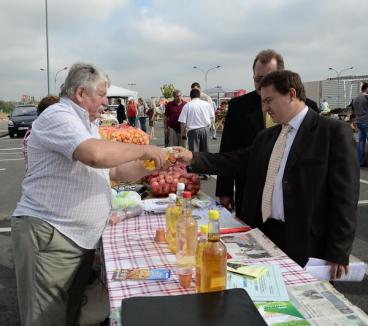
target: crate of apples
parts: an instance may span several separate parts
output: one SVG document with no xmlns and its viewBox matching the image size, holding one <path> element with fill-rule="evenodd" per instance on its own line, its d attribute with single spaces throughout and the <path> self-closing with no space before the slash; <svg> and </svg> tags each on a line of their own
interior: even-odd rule
<svg viewBox="0 0 368 326">
<path fill-rule="evenodd" d="M 175 166 L 169 168 L 168 171 L 164 171 L 156 172 L 147 177 L 147 182 L 151 191 L 154 196 L 167 196 L 171 193 L 176 193 L 177 183 L 181 182 L 185 184 L 185 190 L 190 191 L 192 195 L 197 194 L 200 189 L 200 179 L 198 175 L 194 173 L 189 173 L 185 170 L 180 167 Z"/>
</svg>

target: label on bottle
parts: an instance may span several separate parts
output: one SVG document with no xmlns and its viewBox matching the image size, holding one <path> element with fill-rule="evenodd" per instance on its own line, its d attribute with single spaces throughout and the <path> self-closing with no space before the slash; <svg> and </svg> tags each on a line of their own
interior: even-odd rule
<svg viewBox="0 0 368 326">
<path fill-rule="evenodd" d="M 221 287 L 225 289 L 226 287 L 225 281 L 225 277 L 213 277 L 215 278 L 211 278 L 210 285 L 211 288 L 216 288 Z"/>
</svg>

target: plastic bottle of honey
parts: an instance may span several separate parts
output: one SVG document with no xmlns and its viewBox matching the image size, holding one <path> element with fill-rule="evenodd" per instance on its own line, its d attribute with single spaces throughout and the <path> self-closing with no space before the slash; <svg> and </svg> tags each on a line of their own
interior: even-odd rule
<svg viewBox="0 0 368 326">
<path fill-rule="evenodd" d="M 169 201 L 168 208 L 167 206 L 165 217 L 166 217 L 165 230 L 165 235 L 167 243 L 170 245 L 173 241 L 171 229 L 172 220 L 172 216 L 173 208 L 176 207 L 176 194 L 169 194 L 169 198 L 168 196 Z M 176 241 L 176 240 L 177 239 L 173 240 Z"/>
<path fill-rule="evenodd" d="M 203 250 L 202 259 L 201 279 L 200 292 L 207 292 L 218 291 L 226 289 L 227 275 L 227 270 L 226 266 L 227 262 L 227 251 L 225 245 L 220 241 L 219 226 L 219 211 L 215 210 L 209 210 L 209 219 L 208 240 L 204 246 Z"/>
<path fill-rule="evenodd" d="M 176 252 L 176 227 L 180 214 L 182 210 L 183 202 L 183 195 L 185 188 L 185 184 L 183 183 L 177 183 L 176 204 L 176 206 L 171 210 L 171 214 L 170 229 L 169 228 L 170 236 L 169 236 L 172 240 L 170 244 L 169 242 L 169 248 L 171 252 L 175 254 Z"/>
<path fill-rule="evenodd" d="M 183 194 L 183 205 L 182 212 L 177 223 L 176 234 L 176 256 L 177 270 L 179 275 L 179 279 L 191 280 L 192 273 L 195 266 L 195 259 L 197 243 L 197 232 L 198 228 L 196 220 L 192 218 L 191 197 L 191 193 L 186 191 Z"/>
<path fill-rule="evenodd" d="M 200 292 L 201 277 L 202 261 L 203 251 L 204 247 L 207 242 L 208 234 L 208 224 L 205 224 L 200 226 L 200 235 L 197 246 L 196 255 L 196 261 L 195 280 L 196 288 L 197 292 Z"/>
</svg>

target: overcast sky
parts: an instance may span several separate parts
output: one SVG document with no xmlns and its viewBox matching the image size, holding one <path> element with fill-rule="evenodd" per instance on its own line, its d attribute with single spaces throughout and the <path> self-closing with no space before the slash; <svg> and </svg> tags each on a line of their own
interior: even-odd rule
<svg viewBox="0 0 368 326">
<path fill-rule="evenodd" d="M 134 89 L 145 97 L 161 95 L 160 86 L 165 83 L 172 83 L 188 95 L 191 82 L 198 81 L 204 89 L 204 73 L 192 68 L 195 64 L 204 71 L 219 64 L 221 68 L 208 72 L 208 88 L 219 86 L 231 89 L 253 89 L 251 65 L 254 57 L 261 49 L 272 48 L 284 55 L 286 67 L 299 73 L 304 81 L 318 80 L 337 76 L 328 67 L 340 70 L 354 65 L 353 74 L 359 75 L 368 74 L 368 42 L 366 37 L 368 28 L 368 0 L 362 0 L 307 0 L 221 0 L 188 0 L 184 1 L 152 0 L 48 0 L 50 79 L 51 92 L 56 93 L 54 80 L 56 72 L 64 67 L 80 61 L 95 63 L 109 74 L 112 84 L 122 87 Z M 0 0 L 0 38 L 1 42 L 0 61 L 0 100 L 18 100 L 23 93 L 40 98 L 47 94 L 46 72 L 40 70 L 46 66 L 45 0 Z M 57 87 L 63 82 L 67 72 L 63 71 L 58 74 Z M 132 88 L 128 83 L 136 83 Z"/>
</svg>

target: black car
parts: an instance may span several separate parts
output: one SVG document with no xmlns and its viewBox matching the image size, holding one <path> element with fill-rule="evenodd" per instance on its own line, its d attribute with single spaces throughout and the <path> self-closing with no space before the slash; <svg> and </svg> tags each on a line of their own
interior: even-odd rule
<svg viewBox="0 0 368 326">
<path fill-rule="evenodd" d="M 15 107 L 9 116 L 8 129 L 10 138 L 14 138 L 15 134 L 19 135 L 24 134 L 27 130 L 31 128 L 33 122 L 37 117 L 37 110 L 36 106 L 32 105 L 22 105 Z"/>
</svg>

